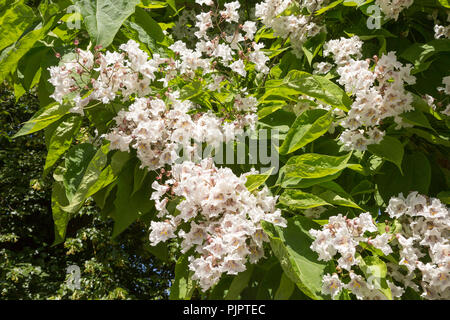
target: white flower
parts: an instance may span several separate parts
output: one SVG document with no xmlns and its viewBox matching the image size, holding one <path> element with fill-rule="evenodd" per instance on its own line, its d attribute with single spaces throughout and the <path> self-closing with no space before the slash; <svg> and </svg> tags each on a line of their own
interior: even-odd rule
<svg viewBox="0 0 450 320">
<path fill-rule="evenodd" d="M 384 255 L 388 255 L 393 252 L 391 246 L 390 248 L 389 242 L 392 236 L 388 233 L 384 233 L 384 234 L 376 236 L 374 239 L 368 241 L 368 243 L 372 245 L 376 248 L 381 250 L 382 251 Z"/>
<path fill-rule="evenodd" d="M 360 228 L 362 233 L 366 231 L 371 232 L 376 232 L 379 230 L 378 229 L 373 222 L 373 218 L 369 212 L 367 212 L 359 215 L 357 218 L 353 219 L 355 222 L 358 228 Z"/>
<path fill-rule="evenodd" d="M 326 74 L 331 70 L 332 66 L 333 65 L 327 62 L 321 62 L 319 63 L 315 63 L 313 67 L 314 67 L 314 69 L 313 73 L 316 74 Z"/>
<path fill-rule="evenodd" d="M 223 264 L 221 268 L 221 271 L 226 273 L 229 274 L 234 275 L 238 274 L 238 273 L 246 270 L 245 263 L 244 265 L 244 260 L 239 255 L 235 254 L 231 255 L 229 255 L 225 257 Z"/>
<path fill-rule="evenodd" d="M 327 261 L 331 260 L 337 251 L 333 244 L 332 237 L 331 233 L 326 229 L 322 231 L 319 231 L 312 229 L 309 232 L 315 239 L 310 247 L 314 251 L 318 253 L 319 255 L 318 259 L 320 260 Z"/>
<path fill-rule="evenodd" d="M 228 45 L 224 44 L 219 44 L 216 48 L 212 54 L 214 56 L 222 59 L 223 63 L 224 62 L 232 61 L 233 60 L 232 53 L 233 53 L 231 48 Z"/>
<path fill-rule="evenodd" d="M 303 211 L 303 213 L 306 217 L 314 219 L 316 219 L 320 217 L 320 214 L 326 211 L 326 208 L 322 206 L 317 207 L 311 208 L 310 208 Z"/>
<path fill-rule="evenodd" d="M 356 35 L 348 39 L 342 37 L 338 40 L 331 40 L 324 44 L 323 54 L 325 57 L 331 54 L 333 55 L 335 62 L 339 65 L 343 65 L 351 60 L 352 57 L 358 59 L 362 56 L 361 51 L 362 46 L 363 42 Z"/>
<path fill-rule="evenodd" d="M 212 27 L 211 12 L 203 12 L 196 16 L 197 21 L 195 25 L 200 30 L 195 33 L 195 34 L 199 39 L 204 38 L 208 41 L 208 38 L 206 34 L 207 30 Z"/>
<path fill-rule="evenodd" d="M 338 274 L 329 275 L 331 274 L 325 274 L 323 278 L 322 293 L 331 295 L 333 299 L 338 295 L 343 287 L 343 283 L 342 283 L 337 275 Z"/>
<path fill-rule="evenodd" d="M 397 20 L 399 16 L 400 12 L 412 5 L 412 4 L 414 0 L 376 0 L 376 4 L 386 16 L 395 20 Z"/>
<path fill-rule="evenodd" d="M 357 264 L 357 260 L 356 260 L 354 255 L 353 252 L 348 252 L 344 254 L 337 260 L 337 261 L 340 268 L 350 271 L 352 266 Z"/>
<path fill-rule="evenodd" d="M 257 32 L 256 23 L 252 21 L 247 21 L 243 24 L 242 29 L 245 33 L 246 31 L 246 35 L 245 35 L 248 39 L 253 40 L 254 38 L 254 34 Z"/>
<path fill-rule="evenodd" d="M 388 213 L 391 218 L 397 218 L 407 213 L 408 209 L 407 205 L 406 204 L 405 199 L 401 193 L 398 197 L 393 197 L 389 200 L 389 204 L 387 208 L 386 207 L 386 212 Z"/>
<path fill-rule="evenodd" d="M 152 221 L 151 224 L 151 228 L 150 226 L 151 231 L 149 237 L 151 245 L 156 246 L 159 242 L 163 241 L 163 242 L 171 238 L 175 238 L 174 230 L 174 226 L 172 223 L 168 222 L 158 222 Z"/>
<path fill-rule="evenodd" d="M 343 287 L 349 290 L 360 300 L 365 299 L 369 290 L 367 283 L 363 277 L 354 273 L 355 272 L 351 272 L 349 273 L 351 280 L 351 281 Z"/>
<path fill-rule="evenodd" d="M 215 3 L 214 2 L 213 0 L 195 0 L 196 3 L 200 5 L 206 4 L 205 5 L 211 6 Z"/>
<path fill-rule="evenodd" d="M 233 1 L 235 2 L 225 3 L 224 5 L 226 9 L 227 10 L 220 11 L 221 16 L 228 22 L 238 22 L 239 20 L 239 14 L 237 10 L 240 8 L 240 3 L 237 1 Z"/>
<path fill-rule="evenodd" d="M 245 66 L 242 60 L 240 59 L 238 59 L 230 65 L 231 70 L 235 72 L 244 77 L 246 76 Z"/>
<path fill-rule="evenodd" d="M 256 71 L 264 73 L 264 74 L 269 72 L 269 68 L 266 65 L 267 61 L 271 60 L 261 51 L 263 44 L 254 44 L 253 47 L 254 47 L 254 51 L 252 51 L 249 55 L 249 60 L 254 63 L 255 63 L 255 67 Z"/>
</svg>

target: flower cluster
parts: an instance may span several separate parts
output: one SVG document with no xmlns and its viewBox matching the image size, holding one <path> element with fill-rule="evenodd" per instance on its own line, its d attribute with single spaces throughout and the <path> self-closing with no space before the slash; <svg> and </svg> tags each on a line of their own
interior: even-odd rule
<svg viewBox="0 0 450 320">
<path fill-rule="evenodd" d="M 104 136 L 110 143 L 110 148 L 127 152 L 134 148 L 142 166 L 152 170 L 160 169 L 166 180 L 162 185 L 156 181 L 151 186 L 156 190 L 152 195 L 161 220 L 151 222 L 150 241 L 152 245 L 176 237 L 181 238 L 182 253 L 196 248 L 190 258 L 190 267 L 194 272 L 193 280 L 198 280 L 202 289 L 206 290 L 216 283 L 223 273 L 234 274 L 245 270 L 247 261 L 254 263 L 264 256 L 263 243 L 268 239 L 261 226 L 262 219 L 284 227 L 286 222 L 275 208 L 277 197 L 272 197 L 267 188 L 250 193 L 245 186 L 247 173 L 237 178 L 229 168 L 217 169 L 211 159 L 202 160 L 199 165 L 189 161 L 180 162 L 180 150 L 187 159 L 204 143 L 214 147 L 234 139 L 247 127 L 253 127 L 257 119 L 256 109 L 257 99 L 247 93 L 247 89 L 238 87 L 239 77 L 246 77 L 249 68 L 266 75 L 270 69 L 265 65 L 269 59 L 263 51 L 264 45 L 254 41 L 257 25 L 252 21 L 241 21 L 239 13 L 240 3 L 236 1 L 224 4 L 223 8 L 214 8 L 212 0 L 195 0 L 205 11 L 196 14 L 193 10 L 181 16 L 181 22 L 192 21 L 192 28 L 184 28 L 196 38 L 194 44 L 175 39 L 166 50 L 167 58 L 154 53 L 151 58 L 132 39 L 120 47 L 118 52 L 103 51 L 97 46 L 94 53 L 77 49 L 75 55 L 65 56 L 59 66 L 50 68 L 51 76 L 50 82 L 55 86 L 54 99 L 61 103 L 66 99 L 75 105 L 71 111 L 83 114 L 83 110 L 92 101 L 107 104 L 119 98 L 126 105 L 114 119 L 116 126 Z M 209 90 L 228 94 L 227 101 L 218 101 L 220 108 L 208 105 L 210 111 L 205 112 L 192 102 L 181 97 L 182 84 L 195 80 Z M 173 214 L 166 207 L 168 202 L 179 201 Z M 177 32 L 182 38 L 187 33 Z"/>
<path fill-rule="evenodd" d="M 448 240 L 450 233 L 449 210 L 438 199 L 426 197 L 415 192 L 411 192 L 406 199 L 402 194 L 390 199 L 386 212 L 392 218 L 401 226 L 392 231 L 387 224 L 383 233 L 373 223 L 370 213 L 364 213 L 353 219 L 349 219 L 341 215 L 329 217 L 329 223 L 323 226 L 322 230 L 309 230 L 315 239 L 311 246 L 312 250 L 318 253 L 320 260 L 329 261 L 339 254 L 337 271 L 341 274 L 325 275 L 323 279 L 323 293 L 332 295 L 334 299 L 343 289 L 347 289 L 359 299 L 388 299 L 380 290 L 379 284 L 356 273 L 364 262 L 362 257 L 358 252 L 366 246 L 370 246 L 381 251 L 380 255 L 388 256 L 394 253 L 400 255 L 398 265 L 388 261 L 387 266 L 389 272 L 386 281 L 394 298 L 402 296 L 408 286 L 420 293 L 418 283 L 422 286 L 422 296 L 427 299 L 448 299 L 450 295 L 450 245 Z M 349 271 L 345 277 L 343 270 Z"/>
<path fill-rule="evenodd" d="M 190 49 L 185 42 L 178 40 L 167 48 L 168 57 L 163 58 L 157 54 L 153 54 L 152 59 L 133 39 L 121 45 L 118 52 L 102 52 L 97 46 L 94 53 L 77 48 L 75 54 L 65 56 L 59 66 L 50 67 L 50 82 L 56 87 L 52 97 L 61 104 L 64 98 L 75 105 L 70 111 L 82 114 L 84 109 L 93 100 L 106 104 L 119 98 L 124 102 L 128 100 L 134 101 L 126 110 L 122 110 L 115 119 L 117 126 L 105 136 L 111 143 L 111 148 L 129 152 L 129 146 L 136 149 L 143 166 L 153 170 L 178 160 L 179 143 L 188 154 L 193 152 L 196 143 L 204 142 L 213 146 L 235 139 L 247 127 L 253 128 L 257 119 L 256 108 L 257 102 L 256 98 L 247 94 L 245 88 L 238 90 L 233 87 L 236 74 L 245 77 L 247 73 L 246 69 L 249 63 L 258 72 L 265 73 L 269 70 L 266 63 L 269 59 L 262 50 L 263 45 L 253 42 L 257 24 L 251 20 L 239 25 L 239 2 L 225 3 L 224 10 L 208 11 L 196 15 L 192 12 L 187 15 L 196 20 L 194 33 L 197 39 L 195 49 Z M 221 110 L 216 110 L 200 113 L 192 102 L 181 99 L 177 86 L 180 79 L 190 82 L 195 79 L 206 84 L 206 88 L 211 91 L 221 92 L 225 89 L 234 98 L 226 102 L 226 107 L 219 101 Z M 198 4 L 211 6 L 213 1 L 197 1 Z M 230 86 L 225 87 L 224 80 L 230 80 Z M 156 81 L 163 84 L 162 90 Z"/>
<path fill-rule="evenodd" d="M 110 148 L 128 152 L 130 146 L 137 150 L 137 155 L 141 162 L 141 167 L 147 167 L 151 171 L 172 164 L 180 158 L 180 151 L 184 152 L 183 157 L 192 158 L 196 150 L 196 144 L 204 142 L 215 147 L 221 144 L 235 139 L 237 135 L 242 134 L 246 126 L 253 127 L 256 121 L 256 116 L 254 112 L 255 102 L 251 97 L 236 99 L 236 106 L 237 112 L 235 121 L 226 122 L 211 112 L 191 114 L 187 113 L 195 107 L 191 101 L 182 101 L 178 99 L 178 91 L 167 95 L 167 101 L 157 98 L 137 98 L 127 111 L 121 110 L 114 119 L 117 125 L 110 133 L 106 134 L 105 138 L 111 142 Z M 250 111 L 250 113 L 240 112 L 242 110 Z"/>
<path fill-rule="evenodd" d="M 323 29 L 313 21 L 313 15 L 307 15 L 298 14 L 282 15 L 295 2 L 291 0 L 266 0 L 263 2 L 256 5 L 255 15 L 260 18 L 264 25 L 274 30 L 274 36 L 285 38 L 289 38 L 294 52 L 300 58 L 303 54 L 302 46 L 307 39 L 315 36 Z M 311 13 L 321 7 L 324 2 L 323 0 L 314 1 L 310 0 L 302 1 L 301 8 L 307 8 Z"/>
<path fill-rule="evenodd" d="M 358 218 L 350 219 L 341 215 L 330 217 L 328 224 L 324 225 L 322 230 L 309 230 L 315 239 L 310 248 L 319 254 L 319 260 L 329 261 L 333 259 L 336 254 L 341 255 L 337 261 L 340 272 L 347 269 L 349 280 L 347 283 L 342 282 L 340 278 L 336 273 L 332 275 L 328 274 L 324 275 L 323 280 L 322 293 L 329 294 L 334 298 L 340 293 L 342 289 L 346 289 L 353 293 L 359 299 L 367 299 L 372 300 L 387 299 L 378 289 L 377 284 L 372 281 L 366 281 L 363 276 L 356 274 L 352 268 L 359 265 L 361 257 L 356 255 L 361 242 L 369 244 L 380 250 L 386 255 L 392 253 L 392 250 L 388 243 L 392 236 L 391 234 L 385 233 L 372 238 L 366 236 L 366 233 L 377 233 L 378 229 L 374 223 L 370 213 L 363 213 Z M 392 282 L 388 282 L 393 293 L 397 293 L 397 298 L 404 292 Z"/>
<path fill-rule="evenodd" d="M 197 15 L 191 11 L 179 19 L 195 18 L 194 34 L 196 38 L 195 48 L 191 49 L 185 42 L 179 40 L 170 45 L 170 55 L 175 54 L 174 58 L 162 57 L 158 54 L 153 54 L 151 60 L 146 52 L 140 49 L 137 42 L 130 40 L 125 44 L 121 45 L 118 52 L 101 52 L 97 46 L 94 54 L 88 50 L 76 49 L 75 55 L 64 56 L 59 66 L 49 68 L 51 76 L 49 81 L 56 87 L 52 97 L 61 104 L 66 96 L 75 105 L 71 112 L 83 113 L 83 108 L 88 105 L 91 101 L 96 100 L 106 104 L 120 96 L 124 102 L 132 96 L 142 97 L 156 94 L 152 89 L 151 84 L 156 81 L 162 82 L 164 87 L 169 89 L 169 83 L 179 76 L 187 82 L 197 77 L 202 81 L 206 81 L 210 91 L 220 91 L 223 81 L 227 79 L 233 79 L 233 75 L 246 76 L 250 64 L 258 72 L 267 74 L 269 70 L 266 64 L 269 58 L 262 50 L 265 45 L 253 41 L 257 29 L 255 22 L 249 20 L 239 25 L 239 2 L 226 3 L 224 10 L 202 12 Z M 212 5 L 211 1 L 197 1 L 203 5 Z"/>
<path fill-rule="evenodd" d="M 396 20 L 398 19 L 400 12 L 401 12 L 409 7 L 413 4 L 414 0 L 376 0 L 376 3 L 380 8 L 385 15 L 389 18 Z"/>
<path fill-rule="evenodd" d="M 391 218 L 397 219 L 402 225 L 402 231 L 396 235 L 396 242 L 400 256 L 399 265 L 407 268 L 400 269 L 397 265 L 389 264 L 393 279 L 401 283 L 406 287 L 410 287 L 416 291 L 420 291 L 418 286 L 412 279 L 420 279 L 420 284 L 422 288 L 422 297 L 429 299 L 450 299 L 450 293 L 450 211 L 439 199 L 426 197 L 415 192 L 411 192 L 406 198 L 401 194 L 397 197 L 391 198 L 386 211 Z"/>
<path fill-rule="evenodd" d="M 206 70 L 205 66 L 213 66 L 210 71 L 219 67 L 219 65 L 227 68 L 243 77 L 247 76 L 246 65 L 253 64 L 257 72 L 267 73 L 269 70 L 266 64 L 269 59 L 262 50 L 264 46 L 263 44 L 254 42 L 254 36 L 257 30 L 256 22 L 250 21 L 241 21 L 238 11 L 240 7 L 240 3 L 236 1 L 233 2 L 226 3 L 223 10 L 211 10 L 206 12 L 202 12 L 196 15 L 194 11 L 189 11 L 180 16 L 178 23 L 174 28 L 176 37 L 187 41 L 178 40 L 171 48 L 175 53 L 179 54 L 184 65 L 194 65 L 202 66 Z M 197 4 L 212 6 L 214 2 L 198 0 Z M 187 43 L 191 43 L 195 44 L 195 49 L 189 49 Z M 191 28 L 186 28 L 187 21 L 195 25 Z M 193 34 L 195 38 L 191 39 Z M 213 75 L 213 79 L 217 78 Z"/>
<path fill-rule="evenodd" d="M 193 279 L 198 280 L 202 289 L 207 290 L 218 281 L 223 273 L 236 274 L 245 270 L 247 261 L 255 263 L 264 256 L 263 243 L 269 239 L 261 227 L 261 221 L 264 220 L 285 228 L 286 223 L 279 210 L 275 209 L 277 197 L 270 196 L 267 188 L 253 192 L 249 192 L 245 185 L 248 173 L 238 177 L 228 168 L 216 168 L 211 159 L 203 159 L 200 164 L 185 161 L 181 164 L 175 164 L 170 172 L 164 172 L 168 179 L 162 184 L 155 181 L 152 186 L 156 191 L 151 196 L 155 200 L 158 216 L 162 221 L 153 221 L 151 225 L 150 242 L 155 245 L 162 241 L 177 237 L 181 239 L 181 252 L 188 252 L 191 248 L 195 249 L 189 259 L 189 268 L 194 272 Z M 167 208 L 169 202 L 175 202 L 177 198 L 182 200 L 176 205 L 176 213 L 171 214 Z"/>
<path fill-rule="evenodd" d="M 50 77 L 49 81 L 55 88 L 52 98 L 61 104 L 66 96 L 75 107 L 70 111 L 83 114 L 83 108 L 95 99 L 105 104 L 109 103 L 119 96 L 124 100 L 128 99 L 130 95 L 144 96 L 150 93 L 150 83 L 155 79 L 159 66 L 167 61 L 156 54 L 150 60 L 147 53 L 139 49 L 139 45 L 134 40 L 129 40 L 127 44 L 120 45 L 120 52 L 101 52 L 97 46 L 94 54 L 88 50 L 76 49 L 75 54 L 71 54 L 64 57 L 59 65 L 50 67 Z"/>
<path fill-rule="evenodd" d="M 413 99 L 411 94 L 404 89 L 404 85 L 411 85 L 415 83 L 415 78 L 411 74 L 412 65 L 403 66 L 398 60 L 394 52 L 385 53 L 379 58 L 374 56 L 375 64 L 374 68 L 370 64 L 370 60 L 360 60 L 362 43 L 356 35 L 349 39 L 331 40 L 324 45 L 324 56 L 332 55 L 337 65 L 337 72 L 340 76 L 339 82 L 355 99 L 347 116 L 340 124 L 346 129 L 340 136 L 340 140 L 345 150 L 366 150 L 368 145 L 380 143 L 386 133 L 378 128 L 385 118 L 393 117 L 398 129 L 409 125 L 401 120 L 400 114 L 414 109 L 411 105 Z"/>
<path fill-rule="evenodd" d="M 367 242 L 368 238 L 364 236 L 364 232 L 377 232 L 378 230 L 372 220 L 372 216 L 368 212 L 362 214 L 358 217 L 353 219 L 349 219 L 340 214 L 336 216 L 330 217 L 328 224 L 324 225 L 322 230 L 310 230 L 311 235 L 316 239 L 311 246 L 312 250 L 318 253 L 319 260 L 328 261 L 332 259 L 338 252 L 341 256 L 337 261 L 340 268 L 350 271 L 353 265 L 358 264 L 355 256 L 356 252 L 356 248 L 360 242 Z M 376 245 L 383 243 L 383 239 L 378 238 L 374 241 Z M 383 251 L 390 252 L 387 246 Z"/>
</svg>

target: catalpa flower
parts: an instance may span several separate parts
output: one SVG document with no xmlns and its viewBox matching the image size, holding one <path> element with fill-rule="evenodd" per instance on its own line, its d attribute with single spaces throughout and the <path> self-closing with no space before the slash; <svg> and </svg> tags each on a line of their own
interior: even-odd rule
<svg viewBox="0 0 450 320">
<path fill-rule="evenodd" d="M 152 222 L 150 236 L 151 245 L 176 237 L 182 239 L 181 247 L 184 254 L 194 247 L 194 253 L 189 259 L 189 268 L 194 272 L 193 279 L 198 280 L 202 289 L 207 290 L 218 281 L 223 273 L 234 275 L 245 270 L 247 262 L 255 263 L 264 257 L 263 243 L 268 241 L 268 237 L 262 229 L 261 221 L 266 221 L 281 227 L 286 227 L 286 220 L 281 216 L 281 212 L 275 206 L 277 198 L 270 195 L 267 188 L 253 192 L 248 191 L 245 185 L 248 174 L 237 176 L 228 168 L 217 168 L 211 159 L 203 159 L 199 165 L 188 161 L 179 164 L 175 164 L 169 174 L 172 178 L 168 180 L 161 186 L 154 184 L 155 194 L 152 198 L 158 201 L 166 196 L 162 191 L 167 190 L 166 194 L 172 198 L 178 196 L 181 200 L 176 207 L 178 213 L 175 217 L 165 210 L 158 217 L 166 222 Z"/>
</svg>

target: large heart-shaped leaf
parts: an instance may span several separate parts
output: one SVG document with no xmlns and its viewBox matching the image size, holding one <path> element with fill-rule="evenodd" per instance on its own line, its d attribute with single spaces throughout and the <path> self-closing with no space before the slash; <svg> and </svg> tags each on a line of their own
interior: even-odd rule
<svg viewBox="0 0 450 320">
<path fill-rule="evenodd" d="M 125 20 L 132 14 L 135 12 L 136 5 L 140 3 L 140 0 L 75 0 L 74 4 L 79 8 L 88 32 L 93 42 L 97 45 L 101 45 L 106 48 L 111 44 L 116 34 Z"/>
<path fill-rule="evenodd" d="M 325 299 L 321 292 L 323 275 L 326 273 L 326 263 L 318 260 L 317 254 L 309 248 L 314 240 L 308 231 L 313 228 L 317 229 L 321 227 L 314 222 L 302 216 L 298 216 L 288 219 L 287 228 L 276 227 L 269 223 L 263 223 L 263 227 L 265 231 L 269 236 L 272 249 L 274 253 L 278 258 L 286 276 L 297 285 L 299 289 L 312 299 Z"/>
</svg>

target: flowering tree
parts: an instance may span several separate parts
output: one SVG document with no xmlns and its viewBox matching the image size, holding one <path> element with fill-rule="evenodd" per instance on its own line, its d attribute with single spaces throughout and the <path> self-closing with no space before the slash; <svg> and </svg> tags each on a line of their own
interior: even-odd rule
<svg viewBox="0 0 450 320">
<path fill-rule="evenodd" d="M 20 1 L 2 8 L 2 28 L 10 36 L 1 41 L 1 78 L 13 82 L 17 97 L 28 90 L 37 90 L 42 107 L 14 136 L 18 137 L 45 129 L 48 151 L 43 175 L 53 173 L 52 211 L 55 224 L 55 244 L 63 241 L 69 220 L 90 197 L 114 223 L 113 238 L 138 219 L 149 220 L 149 243 L 155 255 L 169 252 L 178 260 L 170 293 L 172 299 L 207 298 L 322 299 L 450 299 L 450 219 L 447 205 L 450 201 L 450 78 L 449 1 L 378 0 L 358 1 L 297 0 L 233 1 L 202 0 L 188 1 L 62 0 L 42 2 L 35 11 Z"/>
</svg>

